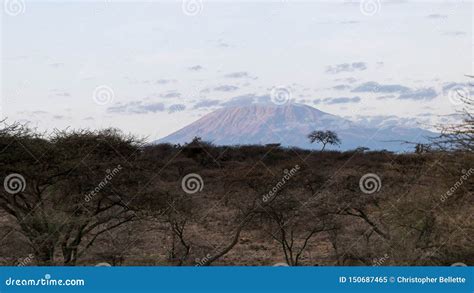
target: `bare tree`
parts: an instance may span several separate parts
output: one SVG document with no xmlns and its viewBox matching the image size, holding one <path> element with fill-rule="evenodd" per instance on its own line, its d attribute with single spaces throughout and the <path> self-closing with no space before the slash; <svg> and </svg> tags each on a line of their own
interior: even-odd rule
<svg viewBox="0 0 474 293">
<path fill-rule="evenodd" d="M 221 249 L 212 254 L 207 258 L 205 260 L 203 264 L 204 266 L 208 266 L 222 257 L 231 251 L 238 243 L 240 235 L 243 230 L 252 220 L 255 214 L 253 211 L 248 211 L 248 212 L 237 218 L 238 223 L 235 228 L 231 235 L 228 243 L 224 245 Z"/>
<path fill-rule="evenodd" d="M 164 213 L 171 235 L 171 246 L 168 251 L 169 260 L 179 266 L 181 266 L 186 263 L 189 259 L 192 243 L 187 238 L 186 228 L 193 218 L 191 200 L 179 195 L 172 197 L 168 192 L 166 201 L 168 205 Z"/>
<path fill-rule="evenodd" d="M 247 227 L 254 217 L 256 205 L 255 201 L 248 202 L 232 201 L 232 207 L 237 210 L 228 220 L 229 225 L 224 232 L 227 242 L 219 243 L 222 246 L 218 248 L 210 248 L 208 244 L 212 242 L 212 239 L 200 240 L 189 227 L 194 227 L 203 226 L 207 219 L 200 214 L 199 204 L 201 201 L 197 198 L 188 195 L 179 190 L 170 191 L 173 187 L 168 184 L 165 199 L 167 206 L 163 212 L 154 217 L 154 221 L 160 223 L 164 221 L 168 226 L 171 237 L 170 247 L 168 250 L 169 260 L 176 265 L 180 266 L 185 265 L 191 265 L 195 263 L 195 259 L 200 259 L 198 265 L 203 266 L 209 266 L 223 257 L 231 251 L 239 242 L 240 236 L 243 230 Z M 151 213 L 156 212 L 155 207 L 151 206 Z M 204 209 L 208 217 L 212 214 L 207 214 L 208 206 Z"/>
<path fill-rule="evenodd" d="M 470 84 L 465 91 L 452 90 L 453 99 L 459 101 L 462 106 L 462 109 L 458 111 L 463 118 L 462 122 L 449 125 L 444 124 L 439 127 L 441 135 L 433 139 L 433 145 L 443 150 L 469 151 L 470 152 L 474 151 L 474 97 L 471 92 L 471 89 L 474 85 Z M 470 76 L 470 78 L 474 78 L 474 77 Z"/>
<path fill-rule="evenodd" d="M 289 219 L 285 216 L 285 214 L 272 208 L 269 214 L 271 218 L 276 225 L 278 231 L 269 232 L 272 238 L 277 241 L 280 245 L 286 261 L 289 266 L 296 266 L 300 265 L 302 257 L 313 237 L 322 232 L 326 232 L 335 229 L 331 224 L 323 219 L 313 219 L 309 224 L 307 219 L 303 220 L 297 217 Z"/>
<path fill-rule="evenodd" d="M 0 144 L 5 146 L 0 156 L 0 175 L 7 180 L 13 173 L 16 185 L 12 186 L 14 190 L 6 188 L 0 190 L 0 206 L 15 219 L 21 231 L 28 239 L 38 264 L 54 264 L 57 249 L 62 252 L 62 261 L 64 265 L 75 265 L 76 261 L 88 250 L 101 235 L 134 219 L 134 214 L 129 208 L 128 204 L 135 193 L 136 179 L 138 174 L 131 165 L 125 167 L 126 162 L 122 156 L 130 158 L 138 151 L 134 138 L 123 136 L 114 130 L 107 130 L 99 132 L 84 131 L 60 132 L 53 134 L 50 138 L 46 138 L 18 125 L 4 127 L 0 132 Z"/>
<path fill-rule="evenodd" d="M 268 235 L 279 244 L 282 253 L 287 264 L 291 266 L 296 266 L 300 265 L 304 257 L 304 253 L 307 252 L 312 240 L 318 235 L 336 229 L 330 219 L 331 215 L 327 212 L 321 199 L 313 197 L 315 190 L 321 186 L 322 182 L 322 178 L 315 176 L 309 180 L 300 180 L 303 178 L 298 178 L 299 173 L 295 173 L 292 178 L 286 180 L 283 185 L 278 185 L 281 183 L 273 179 L 260 176 L 256 183 L 250 186 L 260 195 L 272 189 L 272 186 L 282 186 L 271 197 L 260 203 L 257 211 L 260 217 L 264 221 L 263 232 Z M 304 187 L 304 191 L 298 189 Z M 296 188 L 299 192 L 293 192 Z M 306 172 L 302 170 L 298 172 Z"/>
</svg>

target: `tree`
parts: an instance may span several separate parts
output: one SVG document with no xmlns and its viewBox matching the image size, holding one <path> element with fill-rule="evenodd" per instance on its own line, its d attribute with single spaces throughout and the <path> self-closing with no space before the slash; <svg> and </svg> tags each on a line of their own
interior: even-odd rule
<svg viewBox="0 0 474 293">
<path fill-rule="evenodd" d="M 181 266 L 186 265 L 209 266 L 229 253 L 239 242 L 240 236 L 244 230 L 252 221 L 255 215 L 256 202 L 254 200 L 248 205 L 237 200 L 231 202 L 230 206 L 237 210 L 226 216 L 226 225 L 221 225 L 221 229 L 209 231 L 209 233 L 221 234 L 218 239 L 225 238 L 225 241 L 216 243 L 220 246 L 214 246 L 212 239 L 202 239 L 196 231 L 195 227 L 206 226 L 209 217 L 216 216 L 205 206 L 201 206 L 202 202 L 202 198 L 192 197 L 185 193 L 173 183 L 161 182 L 160 186 L 166 190 L 163 195 L 156 191 L 154 196 L 161 199 L 161 201 L 166 203 L 166 207 L 160 210 L 157 209 L 157 205 L 150 205 L 145 208 L 152 221 L 158 224 L 165 223 L 167 227 L 166 233 L 170 242 L 167 246 L 168 261 L 174 265 Z M 205 217 L 201 214 L 204 209 Z"/>
<path fill-rule="evenodd" d="M 336 133 L 332 131 L 328 130 L 326 131 L 314 131 L 309 134 L 308 137 L 311 143 L 318 142 L 316 143 L 321 143 L 323 146 L 321 150 L 323 152 L 327 144 L 334 145 L 340 145 L 341 142 Z"/>
<path fill-rule="evenodd" d="M 315 196 L 315 192 L 321 185 L 320 178 L 311 173 L 311 181 L 301 180 L 305 178 L 304 171 L 298 168 L 298 173 L 295 173 L 291 176 L 298 176 L 302 173 L 301 177 L 292 177 L 281 184 L 279 189 L 273 193 L 268 198 L 269 191 L 279 184 L 279 179 L 270 174 L 255 172 L 252 177 L 247 177 L 246 182 L 251 189 L 245 194 L 255 194 L 260 200 L 255 213 L 258 214 L 255 218 L 261 222 L 255 227 L 278 243 L 282 255 L 289 266 L 298 266 L 305 262 L 305 256 L 318 242 L 314 243 L 313 240 L 334 229 L 331 219 L 333 216 L 327 213 L 324 202 L 319 197 Z M 301 183 L 311 186 L 306 192 L 302 191 Z M 293 192 L 298 189 L 301 192 Z"/>
<path fill-rule="evenodd" d="M 439 128 L 442 134 L 432 140 L 435 146 L 443 150 L 448 150 L 465 151 L 470 152 L 474 151 L 474 97 L 471 93 L 472 83 L 465 89 L 452 89 L 450 93 L 453 97 L 451 97 L 462 105 L 462 109 L 457 112 L 464 118 L 461 122 L 449 125 L 441 125 Z M 467 76 L 471 78 L 474 78 L 474 76 Z"/>
<path fill-rule="evenodd" d="M 287 264 L 291 266 L 296 266 L 300 265 L 303 254 L 308 248 L 310 241 L 316 236 L 321 233 L 330 231 L 335 229 L 331 222 L 326 220 L 327 215 L 323 214 L 318 211 L 310 213 L 300 213 L 297 208 L 293 208 L 289 209 L 280 203 L 280 205 L 269 205 L 266 212 L 270 221 L 271 230 L 266 232 L 279 243 Z"/>
<path fill-rule="evenodd" d="M 191 251 L 191 244 L 186 238 L 186 230 L 187 224 L 193 220 L 192 213 L 192 203 L 183 196 L 176 195 L 173 199 L 168 193 L 168 197 L 167 201 L 169 205 L 165 212 L 166 220 L 171 233 L 171 247 L 168 252 L 169 258 L 168 256 L 169 261 L 181 267 L 185 262 L 189 260 L 189 256 Z"/>
<path fill-rule="evenodd" d="M 14 218 L 34 253 L 36 262 L 41 265 L 49 265 L 57 263 L 55 259 L 60 249 L 63 265 L 75 265 L 78 258 L 94 244 L 98 237 L 134 219 L 136 214 L 129 208 L 133 203 L 132 199 L 136 197 L 141 180 L 140 173 L 131 163 L 139 152 L 137 140 L 112 129 L 100 131 L 76 131 L 58 132 L 48 137 L 38 134 L 24 125 L 14 124 L 0 128 L 0 146 L 3 151 L 0 154 L 0 175 L 7 187 L 0 190 L 0 207 Z"/>
</svg>

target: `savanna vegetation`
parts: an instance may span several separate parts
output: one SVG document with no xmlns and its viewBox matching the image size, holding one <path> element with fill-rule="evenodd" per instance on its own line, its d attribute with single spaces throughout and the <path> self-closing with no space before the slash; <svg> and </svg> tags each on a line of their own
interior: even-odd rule
<svg viewBox="0 0 474 293">
<path fill-rule="evenodd" d="M 467 115 L 462 127 L 447 129 L 430 148 L 417 146 L 417 153 L 396 154 L 386 151 L 372 151 L 362 148 L 348 152 L 318 151 L 284 148 L 277 145 L 259 146 L 215 146 L 198 138 L 185 145 L 151 145 L 113 129 L 97 131 L 82 130 L 41 134 L 19 123 L 4 124 L 0 130 L 0 176 L 4 184 L 0 191 L 0 264 L 5 265 L 92 265 L 105 262 L 115 265 L 274 265 L 281 262 L 290 265 L 450 265 L 454 263 L 474 264 L 474 168 L 474 155 L 472 151 L 472 116 Z M 338 140 L 334 133 L 314 133 L 308 138 L 325 145 Z"/>
</svg>

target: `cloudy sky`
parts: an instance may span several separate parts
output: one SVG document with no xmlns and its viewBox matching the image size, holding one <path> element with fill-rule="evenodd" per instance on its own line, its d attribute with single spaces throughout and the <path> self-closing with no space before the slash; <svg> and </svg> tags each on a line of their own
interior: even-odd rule
<svg viewBox="0 0 474 293">
<path fill-rule="evenodd" d="M 350 1 L 202 1 L 195 0 L 134 2 L 130 1 L 48 2 L 20 0 L 3 0 L 1 18 L 1 115 L 11 120 L 27 121 L 41 129 L 73 127 L 102 128 L 112 126 L 154 139 L 164 136 L 221 107 L 245 105 L 252 103 L 303 103 L 327 112 L 357 120 L 380 122 L 387 119 L 427 125 L 451 119 L 458 106 L 454 93 L 471 91 L 468 75 L 473 75 L 472 3 L 456 1 Z"/>
</svg>

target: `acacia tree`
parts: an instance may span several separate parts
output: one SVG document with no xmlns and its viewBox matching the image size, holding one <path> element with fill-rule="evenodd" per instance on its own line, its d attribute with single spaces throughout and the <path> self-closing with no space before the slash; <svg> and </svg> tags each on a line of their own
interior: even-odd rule
<svg viewBox="0 0 474 293">
<path fill-rule="evenodd" d="M 151 205 L 144 206 L 144 211 L 153 222 L 160 224 L 165 223 L 167 227 L 166 232 L 170 241 L 167 251 L 168 253 L 168 261 L 177 266 L 188 265 L 210 266 L 233 250 L 235 246 L 239 243 L 240 236 L 244 230 L 251 222 L 255 215 L 256 201 L 251 201 L 229 200 L 228 205 L 234 211 L 226 216 L 226 225 L 221 225 L 222 230 L 212 232 L 221 234 L 225 240 L 223 242 L 213 243 L 212 239 L 202 239 L 195 231 L 195 227 L 206 227 L 210 217 L 219 217 L 221 213 L 215 209 L 210 209 L 201 198 L 187 194 L 182 190 L 181 185 L 173 181 L 169 182 L 163 181 L 159 181 L 159 187 L 151 187 L 151 193 L 154 198 L 159 198 L 160 200 Z M 207 189 L 211 189 L 208 182 L 204 179 Z M 230 193 L 237 192 L 241 192 L 241 190 L 231 190 Z M 240 176 L 241 172 L 236 172 L 235 175 Z M 229 174 L 229 178 L 233 178 L 233 174 Z M 213 247 L 216 243 L 220 246 Z M 194 164 L 191 160 L 190 165 Z"/>
<path fill-rule="evenodd" d="M 328 130 L 326 131 L 314 131 L 309 134 L 308 137 L 311 143 L 317 142 L 322 144 L 322 148 L 321 151 L 325 151 L 324 150 L 327 144 L 332 145 L 340 145 L 341 142 L 339 138 L 335 132 Z"/>
<path fill-rule="evenodd" d="M 192 224 L 198 224 L 194 221 L 196 218 L 182 210 L 176 205 L 181 203 L 173 202 L 174 206 L 167 211 L 166 216 L 166 220 L 170 228 L 172 241 L 169 251 L 169 260 L 179 266 L 187 264 L 189 265 L 193 263 L 195 259 L 199 259 L 202 255 L 197 253 L 207 254 L 199 261 L 197 265 L 204 266 L 209 266 L 213 263 L 221 258 L 231 251 L 238 243 L 242 231 L 253 218 L 254 213 L 250 211 L 244 214 L 235 216 L 236 217 L 230 221 L 234 222 L 233 229 L 228 236 L 227 242 L 220 248 L 209 253 L 204 252 L 208 249 L 204 243 L 200 243 L 196 240 L 190 240 L 193 238 L 190 235 L 188 227 Z M 197 258 L 191 258 L 192 255 Z"/>
<path fill-rule="evenodd" d="M 269 236 L 278 243 L 280 250 L 287 264 L 291 266 L 296 266 L 301 265 L 304 255 L 314 243 L 312 243 L 317 236 L 335 229 L 330 218 L 334 217 L 326 210 L 324 202 L 314 196 L 314 188 L 319 188 L 321 179 L 317 176 L 311 176 L 311 182 L 304 180 L 305 175 L 301 174 L 307 172 L 298 168 L 291 176 L 283 182 L 278 176 L 266 175 L 263 173 L 256 174 L 252 177 L 246 180 L 253 193 L 261 197 L 256 212 L 262 224 L 257 227 L 265 234 Z M 306 190 L 307 183 L 311 185 L 313 189 Z M 278 186 L 276 191 L 270 193 L 268 192 Z"/>
<path fill-rule="evenodd" d="M 0 190 L 0 207 L 13 217 L 34 252 L 37 263 L 41 265 L 55 264 L 56 251 L 61 251 L 63 265 L 75 265 L 77 260 L 88 250 L 101 235 L 134 219 L 135 215 L 129 208 L 132 199 L 136 196 L 140 175 L 130 162 L 139 149 L 136 138 L 125 136 L 114 130 L 94 131 L 78 131 L 58 132 L 48 137 L 41 135 L 22 125 L 14 124 L 3 128 L 0 133 L 0 175 L 5 180 L 5 188 Z"/>
<path fill-rule="evenodd" d="M 474 151 L 474 97 L 471 92 L 473 84 L 471 84 L 463 90 L 451 89 L 451 93 L 452 99 L 458 101 L 462 108 L 457 112 L 464 118 L 461 122 L 449 125 L 441 125 L 439 128 L 441 132 L 440 136 L 434 138 L 433 142 L 436 147 L 446 150 L 466 151 L 470 152 Z M 470 78 L 474 78 L 474 76 L 469 76 Z"/>
<path fill-rule="evenodd" d="M 189 262 L 192 244 L 188 239 L 187 229 L 194 216 L 192 205 L 192 200 L 188 199 L 186 195 L 179 195 L 171 196 L 169 192 L 167 192 L 165 199 L 167 206 L 163 211 L 158 212 L 150 211 L 155 213 L 154 220 L 160 222 L 162 217 L 164 222 L 168 225 L 171 238 L 171 246 L 168 250 L 168 260 L 177 266 L 181 266 Z"/>
<path fill-rule="evenodd" d="M 284 255 L 287 264 L 291 266 L 299 266 L 303 257 L 303 253 L 307 250 L 311 240 L 320 233 L 336 229 L 331 222 L 327 220 L 327 215 L 319 213 L 316 217 L 313 212 L 301 211 L 296 207 L 289 208 L 282 205 L 276 206 L 271 204 L 268 208 L 268 217 L 271 222 L 270 226 L 273 226 L 272 230 L 267 231 L 274 240 L 278 242 Z"/>
</svg>

